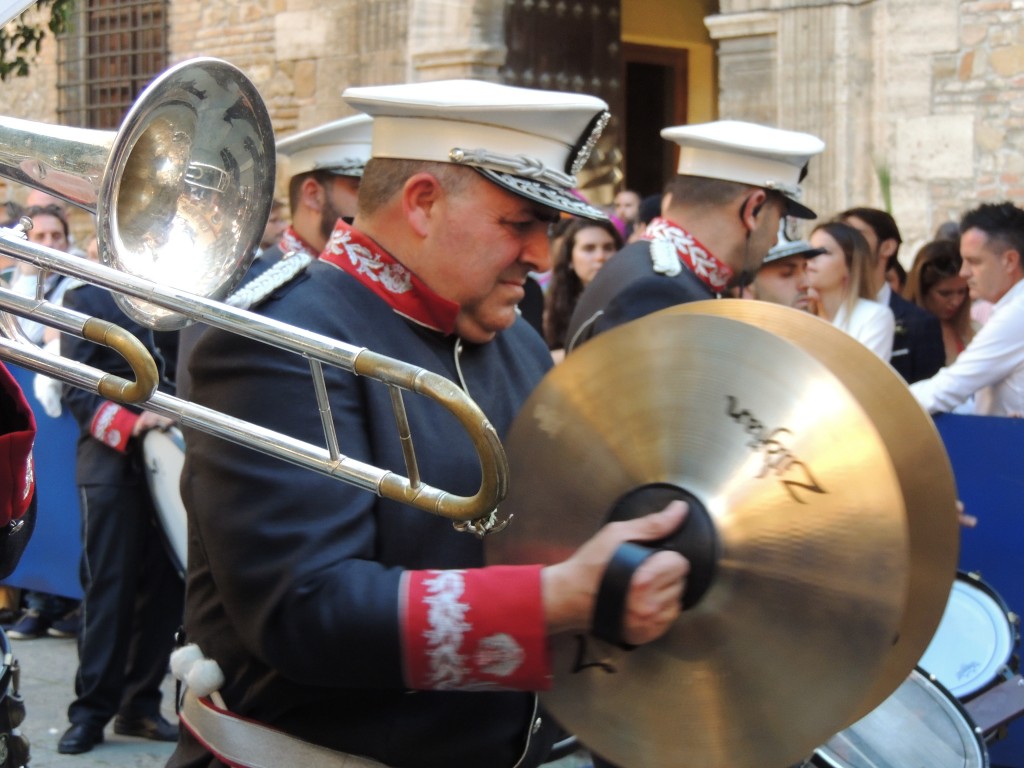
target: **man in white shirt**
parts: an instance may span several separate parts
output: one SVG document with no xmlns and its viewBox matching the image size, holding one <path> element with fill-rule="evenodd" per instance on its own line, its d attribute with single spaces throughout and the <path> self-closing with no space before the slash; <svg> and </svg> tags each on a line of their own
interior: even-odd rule
<svg viewBox="0 0 1024 768">
<path fill-rule="evenodd" d="M 1024 251 L 1024 210 L 1006 201 L 1000 204 L 985 204 L 967 213 L 962 220 L 960 246 L 963 263 L 960 274 L 967 280 L 972 299 L 989 301 L 994 305 L 990 319 L 955 361 L 931 378 L 911 385 L 911 392 L 930 413 L 953 411 L 974 396 L 973 412 L 979 415 L 1018 416 L 1024 414 L 1024 270 L 1022 263 Z"/>
</svg>

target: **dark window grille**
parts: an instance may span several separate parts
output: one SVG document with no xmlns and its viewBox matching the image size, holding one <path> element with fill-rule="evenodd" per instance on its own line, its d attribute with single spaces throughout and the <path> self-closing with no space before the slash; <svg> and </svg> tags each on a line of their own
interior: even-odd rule
<svg viewBox="0 0 1024 768">
<path fill-rule="evenodd" d="M 118 127 L 128 109 L 142 91 L 167 65 L 167 0 L 80 0 L 76 4 L 70 31 L 60 37 L 58 53 L 58 118 L 65 125 L 100 129 L 114 129 Z"/>
</svg>

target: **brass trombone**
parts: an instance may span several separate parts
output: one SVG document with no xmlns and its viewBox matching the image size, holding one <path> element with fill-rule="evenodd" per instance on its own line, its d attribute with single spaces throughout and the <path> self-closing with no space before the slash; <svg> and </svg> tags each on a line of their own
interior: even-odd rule
<svg viewBox="0 0 1024 768">
<path fill-rule="evenodd" d="M 494 523 L 492 514 L 507 492 L 508 463 L 496 431 L 472 399 L 447 378 L 414 365 L 257 315 L 221 301 L 244 275 L 269 212 L 274 182 L 274 142 L 269 115 L 256 89 L 235 66 L 213 59 L 194 59 L 171 68 L 144 91 L 117 133 L 62 129 L 0 117 L 0 175 L 52 193 L 95 213 L 101 260 L 98 264 L 26 241 L 16 231 L 0 229 L 0 253 L 40 269 L 71 276 L 110 290 L 126 313 L 147 327 L 168 331 L 197 320 L 307 357 L 324 428 L 325 446 L 317 446 L 157 391 L 157 366 L 139 341 L 118 327 L 59 306 L 0 288 L 0 309 L 113 348 L 130 363 L 136 380 L 129 381 L 44 351 L 27 340 L 10 318 L 0 324 L 0 358 L 119 402 L 137 404 L 177 420 L 182 426 L 198 429 L 457 522 L 457 526 L 484 534 Z M 408 476 L 351 459 L 340 452 L 322 369 L 325 364 L 380 381 L 389 388 Z M 459 496 L 421 482 L 402 395 L 402 389 L 428 397 L 449 410 L 462 424 L 478 453 L 482 483 L 474 496 Z M 199 288 L 185 283 L 198 277 Z"/>
</svg>

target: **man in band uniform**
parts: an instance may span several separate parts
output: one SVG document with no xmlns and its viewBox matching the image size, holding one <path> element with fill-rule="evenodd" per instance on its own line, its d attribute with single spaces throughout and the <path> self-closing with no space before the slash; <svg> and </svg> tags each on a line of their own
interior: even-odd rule
<svg viewBox="0 0 1024 768">
<path fill-rule="evenodd" d="M 811 135 L 737 121 L 720 121 L 712 123 L 665 128 L 661 136 L 680 145 L 677 173 L 667 186 L 661 216 L 651 222 L 643 239 L 627 246 L 607 263 L 583 293 L 574 312 L 567 336 L 568 351 L 603 331 L 670 306 L 722 296 L 751 278 L 776 240 L 781 217 L 814 218 L 815 213 L 799 202 L 802 192 L 800 185 L 810 159 L 824 150 L 824 143 Z"/>
<path fill-rule="evenodd" d="M 483 543 L 444 520 L 356 487 L 196 432 L 189 432 L 182 490 L 189 517 L 189 574 L 185 629 L 187 636 L 225 675 L 219 691 L 236 733 L 212 739 L 184 731 L 170 768 L 225 764 L 251 764 L 243 754 L 254 722 L 272 727 L 271 740 L 290 737 L 291 762 L 306 765 L 308 750 L 328 749 L 336 764 L 414 768 L 527 768 L 541 764 L 558 732 L 533 693 L 550 684 L 545 638 L 552 633 L 588 630 L 598 582 L 613 551 L 625 540 L 652 540 L 679 526 L 686 512 L 680 503 L 647 517 L 609 525 L 555 566 L 485 566 Z M 549 269 L 547 227 L 563 211 L 582 216 L 602 216 L 570 193 L 607 108 L 595 97 L 514 88 L 470 80 L 347 89 L 344 100 L 373 116 L 373 155 L 364 172 L 354 224 L 339 221 L 321 258 L 257 307 L 265 315 L 429 369 L 449 379 L 475 399 L 501 437 L 552 361 L 545 344 L 516 312 L 528 273 Z M 213 329 L 201 338 L 192 360 L 193 394 L 197 402 L 322 445 L 322 427 L 307 362 L 301 357 Z M 382 382 L 330 368 L 326 381 L 343 453 L 357 460 L 406 474 L 389 393 Z M 410 395 L 406 405 L 424 482 L 460 494 L 472 495 L 479 485 L 479 464 L 469 438 L 444 407 Z M 687 564 L 677 553 L 659 552 L 638 568 L 629 584 L 624 624 L 628 643 L 644 643 L 661 635 L 676 618 Z"/>
</svg>

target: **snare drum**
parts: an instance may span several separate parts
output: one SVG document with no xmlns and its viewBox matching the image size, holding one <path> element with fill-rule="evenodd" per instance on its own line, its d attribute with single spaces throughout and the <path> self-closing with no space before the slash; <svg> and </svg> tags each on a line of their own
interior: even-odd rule
<svg viewBox="0 0 1024 768">
<path fill-rule="evenodd" d="M 1009 669 L 1019 641 L 1018 627 L 1019 621 L 1008 609 L 1001 597 L 977 575 L 960 572 L 957 576 L 939 626 L 919 665 L 959 699 L 967 700 L 999 680 Z"/>
<path fill-rule="evenodd" d="M 184 579 L 187 547 L 187 530 L 186 513 L 180 494 L 179 485 L 184 459 L 184 441 L 180 430 L 173 427 L 167 431 L 149 430 L 143 438 L 143 452 L 145 460 L 147 478 L 162 534 L 175 569 Z"/>
<path fill-rule="evenodd" d="M 876 709 L 847 729 L 839 733 L 816 751 L 809 764 L 825 768 L 984 768 L 989 765 L 987 748 L 958 699 L 917 668 L 898 689 Z"/>
</svg>

